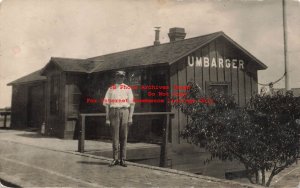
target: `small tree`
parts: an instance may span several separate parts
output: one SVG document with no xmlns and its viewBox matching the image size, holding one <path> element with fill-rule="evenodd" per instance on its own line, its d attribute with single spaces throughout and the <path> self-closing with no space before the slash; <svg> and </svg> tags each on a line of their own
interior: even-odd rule
<svg viewBox="0 0 300 188">
<path fill-rule="evenodd" d="M 262 171 L 262 185 L 269 186 L 274 176 L 291 164 L 296 161 L 298 152 L 298 142 L 299 138 L 298 133 L 299 129 L 299 125 L 295 123 L 295 118 L 299 118 L 299 100 L 289 95 L 286 96 L 280 95 L 273 97 L 268 96 L 264 97 L 256 96 L 252 98 L 246 108 L 241 108 L 234 102 L 234 98 L 230 96 L 228 97 L 212 91 L 210 96 L 205 96 L 203 92 L 195 83 L 188 83 L 191 87 L 184 99 L 199 101 L 191 104 L 183 103 L 174 104 L 175 107 L 180 109 L 187 116 L 189 120 L 186 127 L 180 135 L 191 143 L 207 149 L 211 154 L 211 159 L 216 158 L 223 160 L 231 160 L 236 159 L 244 165 L 248 175 L 249 180 L 253 183 L 251 175 L 256 174 L 256 183 L 258 183 L 258 171 Z M 266 184 L 265 182 L 265 170 L 270 170 L 271 174 Z M 213 103 L 204 103 L 200 101 L 208 98 L 214 101 Z"/>
</svg>

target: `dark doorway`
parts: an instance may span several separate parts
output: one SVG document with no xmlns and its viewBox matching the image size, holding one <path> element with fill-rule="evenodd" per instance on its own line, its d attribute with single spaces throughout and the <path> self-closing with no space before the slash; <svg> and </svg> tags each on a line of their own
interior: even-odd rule
<svg viewBox="0 0 300 188">
<path fill-rule="evenodd" d="M 45 119 L 44 96 L 44 85 L 42 84 L 34 86 L 33 86 L 29 88 L 28 99 L 28 103 L 27 108 L 28 116 L 27 127 L 34 128 L 40 128 Z"/>
</svg>

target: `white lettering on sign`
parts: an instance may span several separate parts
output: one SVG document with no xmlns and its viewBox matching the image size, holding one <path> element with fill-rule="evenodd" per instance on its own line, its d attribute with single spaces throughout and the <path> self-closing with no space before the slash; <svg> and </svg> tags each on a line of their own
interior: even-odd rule
<svg viewBox="0 0 300 188">
<path fill-rule="evenodd" d="M 218 66 L 219 68 L 223 68 L 223 59 L 221 58 L 218 59 L 219 65 Z"/>
<path fill-rule="evenodd" d="M 217 67 L 216 63 L 216 59 L 214 58 L 213 58 L 211 63 L 211 67 Z"/>
<path fill-rule="evenodd" d="M 226 68 L 230 68 L 231 64 L 230 65 L 230 61 L 231 60 L 227 59 L 225 60 Z"/>
<path fill-rule="evenodd" d="M 240 69 L 244 69 L 244 61 L 243 60 L 239 60 L 239 67 Z"/>
<path fill-rule="evenodd" d="M 202 58 L 200 58 L 196 57 L 196 66 L 201 66 L 202 68 Z"/>
<path fill-rule="evenodd" d="M 237 60 L 235 59 L 234 59 L 232 61 L 232 68 L 236 68 L 235 69 L 237 68 L 236 62 L 237 64 Z"/>
<path fill-rule="evenodd" d="M 204 67 L 209 67 L 209 58 L 208 57 L 204 57 Z M 200 58 L 201 58 L 201 57 L 200 56 Z"/>
<path fill-rule="evenodd" d="M 193 61 L 190 61 L 190 57 L 188 57 L 188 66 L 193 67 L 194 65 Z"/>
<path fill-rule="evenodd" d="M 188 56 L 188 66 L 204 67 L 208 67 L 225 68 L 223 67 L 229 68 L 231 68 L 238 69 L 236 68 L 243 69 L 245 64 L 243 60 L 233 59 L 228 59 L 228 58 L 224 60 L 223 58 L 214 58 L 210 59 L 209 57 L 200 57 Z"/>
</svg>

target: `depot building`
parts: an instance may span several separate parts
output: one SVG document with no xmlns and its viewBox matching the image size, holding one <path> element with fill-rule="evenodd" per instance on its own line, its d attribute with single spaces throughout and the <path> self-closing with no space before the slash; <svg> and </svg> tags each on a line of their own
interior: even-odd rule
<svg viewBox="0 0 300 188">
<path fill-rule="evenodd" d="M 16 129 L 29 128 L 41 129 L 42 124 L 45 128 L 45 134 L 51 136 L 67 139 L 76 139 L 78 134 L 78 127 L 76 118 L 81 113 L 104 113 L 106 108 L 99 102 L 88 103 L 86 99 L 103 99 L 107 90 L 113 83 L 113 71 L 121 69 L 127 72 L 125 85 L 143 87 L 152 86 L 167 86 L 168 88 L 157 88 L 158 92 L 179 93 L 183 92 L 174 86 L 186 86 L 189 81 L 194 81 L 208 94 L 211 89 L 216 90 L 221 93 L 234 96 L 236 102 L 241 106 L 245 105 L 251 96 L 258 93 L 257 72 L 268 67 L 223 32 L 218 32 L 191 38 L 185 39 L 186 34 L 184 28 L 170 28 L 169 33 L 170 43 L 159 44 L 159 30 L 156 31 L 156 39 L 153 44 L 145 47 L 102 55 L 85 59 L 79 59 L 52 57 L 43 68 L 9 83 L 12 87 L 11 120 L 11 127 Z M 174 112 L 175 116 L 171 119 L 168 142 L 175 152 L 189 145 L 180 136 L 180 132 L 185 127 L 187 120 L 183 113 L 164 102 L 160 103 L 136 103 L 135 112 Z M 165 122 L 163 116 L 152 117 L 149 121 L 134 116 L 134 123 L 129 132 L 129 140 L 141 142 L 159 142 L 162 137 L 162 126 Z M 93 139 L 110 137 L 109 128 L 105 126 L 105 119 L 100 117 L 92 117 L 86 120 L 86 139 Z M 167 96 L 158 96 L 150 97 L 147 89 L 133 89 L 134 98 L 138 100 L 147 99 L 165 99 Z"/>
</svg>

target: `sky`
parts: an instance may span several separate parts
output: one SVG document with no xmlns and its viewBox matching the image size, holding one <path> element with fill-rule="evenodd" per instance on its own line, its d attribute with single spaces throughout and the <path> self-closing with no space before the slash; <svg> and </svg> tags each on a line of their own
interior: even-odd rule
<svg viewBox="0 0 300 188">
<path fill-rule="evenodd" d="M 283 36 L 282 9 L 282 0 L 177 0 L 76 0 L 53 0 L 49 1 L 43 0 L 0 0 L 0 107 L 6 107 L 11 105 L 11 87 L 6 84 L 45 66 L 51 57 L 87 58 L 120 51 L 152 45 L 154 40 L 154 27 L 161 26 L 160 39 L 161 43 L 170 42 L 167 33 L 171 27 L 184 27 L 187 34 L 186 39 L 218 31 L 222 31 L 269 67 L 267 70 L 259 71 L 259 83 L 268 83 L 276 80 L 282 76 L 284 72 Z M 288 55 L 290 82 L 290 88 L 300 88 L 300 82 L 300 63 L 300 0 L 286 0 L 288 48 Z M 284 79 L 273 86 L 277 88 L 284 87 Z"/>
</svg>

